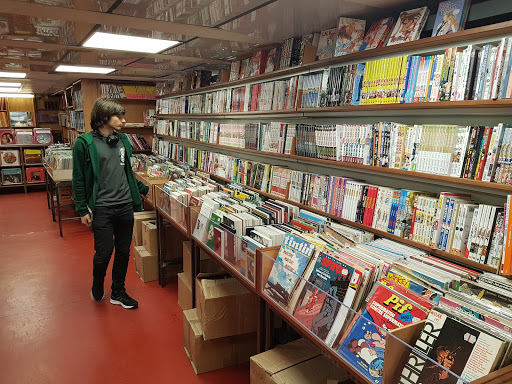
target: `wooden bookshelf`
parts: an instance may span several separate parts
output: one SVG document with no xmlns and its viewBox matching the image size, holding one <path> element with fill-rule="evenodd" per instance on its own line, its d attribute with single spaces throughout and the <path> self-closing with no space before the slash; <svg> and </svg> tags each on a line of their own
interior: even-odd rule
<svg viewBox="0 0 512 384">
<path fill-rule="evenodd" d="M 22 183 L 18 184 L 10 185 L 1 185 L 1 179 L 0 182 L 0 190 L 6 188 L 23 188 L 24 192 L 27 193 L 30 186 L 38 186 L 45 185 L 46 182 L 44 180 L 40 182 L 28 182 L 27 177 L 26 170 L 29 168 L 43 168 L 43 163 L 26 163 L 25 158 L 24 149 L 30 149 L 39 148 L 43 150 L 42 155 L 43 157 L 45 149 L 49 145 L 43 144 L 10 144 L 8 145 L 0 145 L 0 150 L 11 149 L 17 149 L 19 152 L 19 161 L 20 165 L 4 166 L 0 166 L 0 170 L 4 168 L 20 168 L 21 170 Z"/>
<path fill-rule="evenodd" d="M 492 183 L 483 181 L 417 172 L 391 168 L 387 168 L 337 161 L 306 157 L 294 155 L 287 155 L 248 149 L 215 144 L 189 139 L 166 135 L 161 135 L 157 134 L 156 136 L 170 139 L 187 144 L 197 144 L 215 149 L 221 148 L 237 152 L 242 152 L 267 157 L 270 159 L 291 159 L 304 164 L 316 164 L 345 169 L 361 170 L 371 174 L 387 174 L 395 176 L 400 176 L 404 178 L 411 178 L 422 181 L 435 184 L 442 182 L 452 184 L 458 188 L 465 189 L 470 191 L 478 189 L 483 190 L 487 192 L 492 191 L 496 194 L 512 194 L 512 185 Z"/>
</svg>

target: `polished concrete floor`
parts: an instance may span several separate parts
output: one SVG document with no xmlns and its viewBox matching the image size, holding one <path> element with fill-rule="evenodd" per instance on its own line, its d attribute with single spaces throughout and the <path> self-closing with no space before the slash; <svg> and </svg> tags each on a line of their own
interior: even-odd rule
<svg viewBox="0 0 512 384">
<path fill-rule="evenodd" d="M 93 247 L 92 233 L 77 222 L 64 222 L 64 237 L 60 239 L 57 223 L 53 223 L 44 192 L 27 193 L 0 194 L 0 383 L 18 384 L 145 383 L 249 383 L 249 368 L 247 364 L 196 376 L 183 349 L 182 312 L 177 302 L 177 285 L 174 281 L 163 289 L 155 282 L 143 283 L 135 273 L 133 258 L 130 262 L 127 278 L 127 292 L 139 301 L 140 307 L 133 311 L 109 304 L 110 268 L 107 274 L 105 299 L 97 304 L 90 299 Z"/>
</svg>

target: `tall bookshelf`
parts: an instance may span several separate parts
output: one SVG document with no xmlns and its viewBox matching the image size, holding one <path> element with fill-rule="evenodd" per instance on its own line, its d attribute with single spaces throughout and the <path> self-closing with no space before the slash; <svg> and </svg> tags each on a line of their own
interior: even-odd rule
<svg viewBox="0 0 512 384">
<path fill-rule="evenodd" d="M 61 101 L 61 105 L 65 105 L 66 118 L 61 118 L 62 121 L 66 120 L 66 126 L 63 127 L 63 132 L 64 140 L 73 144 L 79 134 L 91 131 L 90 122 L 92 109 L 96 99 L 112 95 L 105 95 L 102 91 L 102 84 L 113 84 L 121 86 L 135 87 L 134 83 L 127 84 L 121 82 L 94 80 L 96 79 L 81 79 L 68 87 L 60 93 Z M 143 113 L 149 109 L 155 109 L 155 99 L 154 95 L 144 94 L 140 98 L 134 97 L 128 98 L 112 97 L 120 102 L 126 109 L 126 113 L 125 118 L 127 122 L 127 126 L 123 128 L 122 133 L 138 134 L 143 135 L 148 143 L 151 145 L 152 139 L 152 127 L 144 126 Z M 151 84 L 143 83 L 143 87 L 151 87 Z"/>
<path fill-rule="evenodd" d="M 285 110 L 208 113 L 202 111 L 198 113 L 157 113 L 157 118 L 174 120 L 247 123 L 265 121 L 312 124 L 371 123 L 390 121 L 406 124 L 447 124 L 470 125 L 493 125 L 512 122 L 512 99 L 478 101 L 472 100 L 398 104 L 379 104 L 316 108 L 303 108 L 299 106 Z M 392 187 L 409 188 L 438 194 L 442 191 L 470 192 L 477 202 L 502 206 L 506 201 L 506 196 L 512 194 L 512 185 L 508 185 L 407 171 L 304 157 L 294 154 L 284 155 L 227 146 L 171 136 L 157 135 L 161 138 L 185 146 L 219 153 L 242 159 L 264 162 L 271 165 L 284 166 L 294 169 L 330 175 L 364 178 L 367 183 Z M 215 85 L 199 89 L 176 92 L 161 99 L 181 99 L 205 94 L 245 86 L 250 90 L 252 85 L 274 80 L 290 79 L 290 77 L 319 72 L 326 68 L 409 54 L 438 54 L 451 47 L 465 47 L 470 44 L 498 43 L 503 36 L 512 36 L 512 22 L 508 21 L 439 37 L 427 38 L 412 42 L 310 63 L 224 84 Z M 482 271 L 498 273 L 497 269 L 420 244 L 376 229 L 315 210 L 310 207 L 266 193 L 261 194 L 290 203 L 346 224 L 352 225 L 405 244 L 423 249 L 439 257 Z M 477 382 L 486 383 L 500 374 L 491 374 Z M 278 312 L 280 308 L 269 305 Z M 332 357 L 331 351 L 323 348 Z"/>
</svg>

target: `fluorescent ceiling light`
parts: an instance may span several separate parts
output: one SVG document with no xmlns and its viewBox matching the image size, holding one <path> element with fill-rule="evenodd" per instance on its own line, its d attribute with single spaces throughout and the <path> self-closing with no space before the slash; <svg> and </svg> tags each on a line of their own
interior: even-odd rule
<svg viewBox="0 0 512 384">
<path fill-rule="evenodd" d="M 107 33 L 100 32 L 96 32 L 82 45 L 85 47 L 118 50 L 135 52 L 156 53 L 171 47 L 179 43 L 178 41 L 156 39 Z"/>
<path fill-rule="evenodd" d="M 17 88 L 22 86 L 23 85 L 19 82 L 0 82 L 0 87 L 13 87 Z"/>
<path fill-rule="evenodd" d="M 0 87 L 0 93 L 5 92 L 19 92 L 21 89 L 21 87 L 14 88 L 10 87 Z"/>
<path fill-rule="evenodd" d="M 54 70 L 57 72 L 71 72 L 86 73 L 103 74 L 107 74 L 114 71 L 116 70 L 114 68 L 102 67 L 98 67 L 76 66 L 64 65 L 60 65 Z"/>
<path fill-rule="evenodd" d="M 26 77 L 26 73 L 18 72 L 2 72 L 4 71 L 0 72 L 0 78 L 24 78 Z"/>
<path fill-rule="evenodd" d="M 0 97 L 4 97 L 21 98 L 34 98 L 34 94 L 13 93 L 4 93 L 0 92 Z"/>
</svg>

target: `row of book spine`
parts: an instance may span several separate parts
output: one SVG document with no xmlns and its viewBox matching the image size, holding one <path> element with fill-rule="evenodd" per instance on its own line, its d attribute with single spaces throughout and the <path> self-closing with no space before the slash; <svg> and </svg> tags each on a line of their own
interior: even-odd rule
<svg viewBox="0 0 512 384">
<path fill-rule="evenodd" d="M 289 188 L 286 199 L 334 216 L 386 232 L 484 264 L 498 267 L 503 251 L 503 235 L 506 231 L 500 218 L 504 211 L 503 207 L 474 203 L 469 195 L 444 192 L 439 196 L 407 189 L 395 189 L 370 184 L 343 177 L 321 175 L 293 170 L 285 177 L 280 167 L 273 173 L 273 167 L 261 171 L 263 179 L 256 177 L 256 172 L 251 174 L 259 165 L 229 156 L 182 146 L 170 143 L 174 149 L 160 152 L 167 154 L 172 153 L 178 156 L 169 156 L 174 160 L 184 162 L 191 166 L 268 193 L 281 189 L 278 198 L 283 196 L 283 183 L 289 182 Z"/>
</svg>

